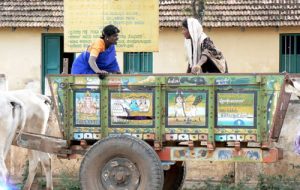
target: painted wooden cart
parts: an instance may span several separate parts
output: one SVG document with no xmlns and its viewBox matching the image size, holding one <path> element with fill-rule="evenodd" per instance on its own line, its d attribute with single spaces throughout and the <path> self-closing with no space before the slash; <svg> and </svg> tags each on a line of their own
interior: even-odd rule
<svg viewBox="0 0 300 190">
<path fill-rule="evenodd" d="M 183 183 L 185 175 L 185 160 L 211 161 L 258 162 L 274 162 L 282 158 L 282 150 L 273 146 L 273 142 L 278 140 L 290 97 L 284 90 L 285 84 L 290 80 L 286 74 L 269 74 L 183 75 L 169 74 L 167 75 L 110 75 L 104 78 L 96 75 L 52 75 L 48 76 L 52 94 L 63 139 L 54 139 L 50 137 L 36 137 L 41 143 L 31 144 L 27 143 L 27 147 L 33 148 L 71 158 L 78 154 L 84 155 L 80 170 L 80 180 L 83 189 L 93 190 L 102 189 L 180 189 Z M 24 134 L 22 138 L 24 143 L 27 139 L 32 138 L 32 134 Z"/>
</svg>

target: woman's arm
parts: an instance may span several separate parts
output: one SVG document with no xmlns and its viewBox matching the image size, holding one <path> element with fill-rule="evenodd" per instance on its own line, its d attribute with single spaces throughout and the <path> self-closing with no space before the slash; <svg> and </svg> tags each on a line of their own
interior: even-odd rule
<svg viewBox="0 0 300 190">
<path fill-rule="evenodd" d="M 96 62 L 97 57 L 90 55 L 89 60 L 88 62 L 90 66 L 95 73 L 102 74 L 106 74 L 107 72 L 108 71 L 102 70 L 100 70 L 97 65 Z"/>
<path fill-rule="evenodd" d="M 90 56 L 88 62 L 89 65 L 95 73 L 102 74 L 104 74 L 108 72 L 100 69 L 97 65 L 96 60 L 100 53 L 104 51 L 105 51 L 105 45 L 104 40 L 99 38 L 90 46 L 88 50 L 90 51 Z"/>
<path fill-rule="evenodd" d="M 193 74 L 197 74 L 202 72 L 201 66 L 205 63 L 206 63 L 207 59 L 208 59 L 206 55 L 202 55 L 200 59 L 197 64 L 198 65 L 194 65 L 192 68 L 192 72 Z"/>
</svg>

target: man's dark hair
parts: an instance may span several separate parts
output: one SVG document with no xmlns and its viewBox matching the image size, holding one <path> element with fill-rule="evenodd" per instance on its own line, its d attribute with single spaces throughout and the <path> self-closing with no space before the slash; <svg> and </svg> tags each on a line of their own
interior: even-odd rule
<svg viewBox="0 0 300 190">
<path fill-rule="evenodd" d="M 103 39 L 106 35 L 108 37 L 115 34 L 120 32 L 120 31 L 116 26 L 112 25 L 108 25 L 103 28 L 101 39 L 102 37 Z"/>
<path fill-rule="evenodd" d="M 182 26 L 188 29 L 188 24 L 187 19 L 184 19 L 182 22 Z"/>
</svg>

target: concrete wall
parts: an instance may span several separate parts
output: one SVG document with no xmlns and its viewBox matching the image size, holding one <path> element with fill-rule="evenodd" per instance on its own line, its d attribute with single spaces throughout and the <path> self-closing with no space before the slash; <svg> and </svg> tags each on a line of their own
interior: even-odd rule
<svg viewBox="0 0 300 190">
<path fill-rule="evenodd" d="M 187 68 L 187 65 L 185 59 L 184 38 L 181 32 L 181 29 L 175 29 L 163 28 L 160 30 L 159 43 L 159 52 L 154 53 L 154 59 L 153 72 L 156 73 L 185 73 Z"/>
<path fill-rule="evenodd" d="M 11 28 L 0 28 L 0 73 L 5 74 L 8 81 L 8 85 L 9 89 L 17 89 L 24 88 L 28 82 L 36 81 L 40 81 L 41 77 L 42 55 L 42 33 L 63 33 L 63 30 L 55 29 L 50 29 L 48 32 L 44 29 L 17 28 L 14 32 Z"/>
<path fill-rule="evenodd" d="M 285 33 L 300 33 L 300 27 L 287 27 L 283 28 L 246 28 L 243 30 L 240 28 L 218 28 L 204 29 L 205 33 L 211 38 L 218 49 L 222 51 L 228 63 L 229 72 L 234 73 L 246 73 L 279 72 L 279 52 L 280 34 Z M 159 52 L 154 53 L 154 73 L 182 73 L 186 71 L 187 65 L 185 60 L 184 39 L 180 29 L 162 28 L 160 32 L 159 48 Z"/>
<path fill-rule="evenodd" d="M 6 91 L 7 89 L 7 82 L 6 78 L 4 74 L 0 74 L 0 91 Z"/>
<path fill-rule="evenodd" d="M 205 32 L 214 42 L 217 48 L 221 50 L 227 60 L 229 68 L 229 72 L 233 73 L 242 72 L 254 73 L 265 72 L 279 72 L 279 36 L 283 33 L 296 33 L 300 31 L 300 27 L 286 27 L 284 28 L 246 28 L 243 30 L 240 28 L 215 28 L 209 29 L 205 28 Z M 0 28 L 0 69 L 1 73 L 5 74 L 9 82 L 9 89 L 16 89 L 23 88 L 29 82 L 36 81 L 40 81 L 41 76 L 42 52 L 41 44 L 42 44 L 41 33 L 63 33 L 63 29 L 51 29 L 47 31 L 44 29 L 30 29 L 18 28 L 14 31 L 10 28 Z M 187 64 L 185 60 L 184 39 L 180 29 L 170 28 L 161 28 L 159 39 L 159 52 L 154 52 L 154 58 L 153 73 L 182 73 L 186 72 Z M 122 71 L 123 69 L 123 53 L 118 51 L 117 57 Z"/>
</svg>

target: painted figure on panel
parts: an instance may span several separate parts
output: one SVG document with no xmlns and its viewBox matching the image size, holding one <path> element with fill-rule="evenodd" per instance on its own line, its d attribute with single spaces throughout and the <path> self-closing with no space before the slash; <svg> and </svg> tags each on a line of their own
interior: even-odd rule
<svg viewBox="0 0 300 190">
<path fill-rule="evenodd" d="M 175 102 L 175 115 L 176 121 L 180 120 L 177 118 L 184 117 L 186 118 L 185 110 L 185 106 L 184 97 L 182 92 L 178 92 L 176 93 Z M 186 119 L 185 120 L 186 122 Z"/>
<path fill-rule="evenodd" d="M 153 94 L 151 93 L 143 93 L 129 92 L 127 93 L 112 93 L 111 96 L 111 121 L 113 125 L 117 125 L 121 124 L 125 125 L 149 125 L 153 123 L 152 117 L 153 113 L 151 105 L 153 100 Z"/>
<path fill-rule="evenodd" d="M 227 160 L 232 158 L 232 150 L 220 150 L 218 153 L 218 159 L 221 160 Z"/>
<path fill-rule="evenodd" d="M 88 90 L 84 97 L 82 101 L 79 102 L 79 111 L 80 113 L 89 114 L 95 114 L 97 111 L 97 106 L 96 102 L 94 102 L 89 91 Z"/>
<path fill-rule="evenodd" d="M 140 112 L 148 112 L 149 111 L 150 101 L 145 98 L 147 97 L 143 96 L 138 100 L 139 102 L 139 106 Z"/>
<path fill-rule="evenodd" d="M 252 150 L 248 151 L 246 154 L 246 158 L 247 157 L 252 160 L 259 160 L 260 156 L 258 152 L 256 151 L 250 151 Z"/>
<path fill-rule="evenodd" d="M 202 100 L 204 99 L 205 101 L 206 94 L 204 93 L 197 93 L 187 92 L 183 93 L 183 91 L 178 91 L 175 93 L 169 93 L 168 98 L 168 125 L 198 125 L 200 126 L 205 124 L 206 106 L 206 102 Z"/>
<path fill-rule="evenodd" d="M 80 125 L 99 125 L 100 123 L 100 108 L 99 110 L 100 102 L 100 94 L 95 92 L 85 91 L 87 92 L 76 92 L 75 95 L 75 113 L 76 111 L 75 118 L 75 124 Z"/>
<path fill-rule="evenodd" d="M 132 101 L 131 99 L 130 106 L 130 110 L 133 111 L 140 111 L 139 104 L 138 106 L 137 100 L 133 99 Z"/>
</svg>

